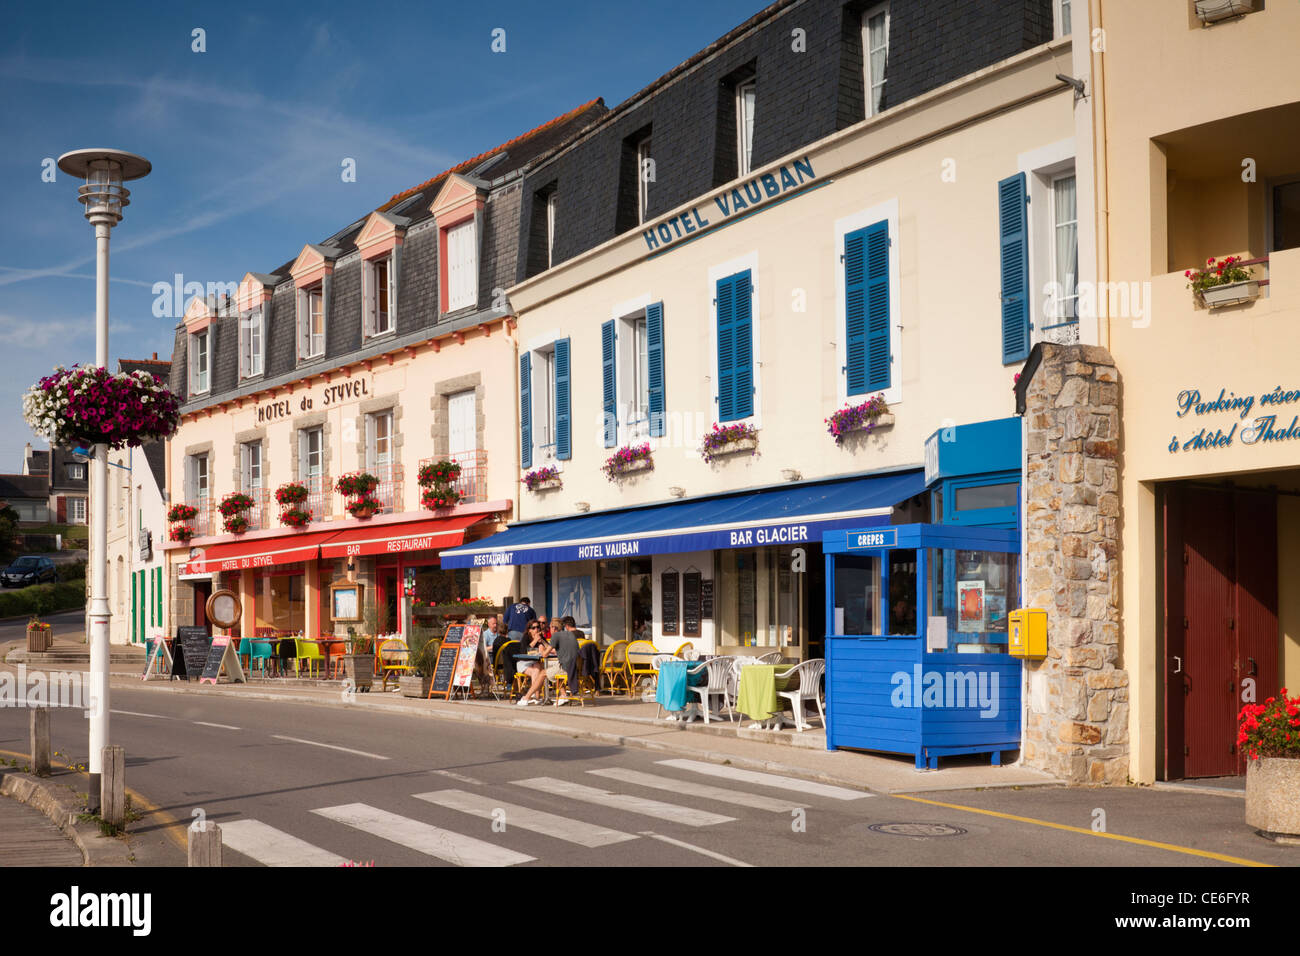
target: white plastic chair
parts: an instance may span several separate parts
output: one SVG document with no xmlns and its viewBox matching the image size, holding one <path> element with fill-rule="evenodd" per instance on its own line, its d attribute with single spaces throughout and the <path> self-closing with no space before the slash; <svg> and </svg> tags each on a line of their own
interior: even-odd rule
<svg viewBox="0 0 1300 956">
<path fill-rule="evenodd" d="M 820 686 L 825 668 L 825 659 L 818 658 L 808 660 L 777 675 L 779 680 L 787 680 L 792 677 L 798 677 L 798 687 L 792 690 L 778 691 L 778 696 L 789 701 L 794 714 L 797 731 L 802 732 L 810 726 L 804 718 L 806 701 L 815 701 L 821 717 L 823 729 L 825 726 L 825 714 L 820 692 Z"/>
<path fill-rule="evenodd" d="M 782 655 L 780 651 L 774 651 L 757 657 L 757 662 L 766 665 L 773 665 L 780 664 L 782 660 Z"/>
<path fill-rule="evenodd" d="M 731 691 L 733 662 L 733 657 L 716 657 L 693 668 L 688 668 L 687 675 L 698 674 L 701 668 L 707 668 L 707 682 L 705 686 L 689 686 L 688 691 L 699 695 L 706 725 L 710 722 L 711 711 L 709 703 L 713 696 L 720 696 L 725 704 L 729 720 L 734 720 Z"/>
</svg>

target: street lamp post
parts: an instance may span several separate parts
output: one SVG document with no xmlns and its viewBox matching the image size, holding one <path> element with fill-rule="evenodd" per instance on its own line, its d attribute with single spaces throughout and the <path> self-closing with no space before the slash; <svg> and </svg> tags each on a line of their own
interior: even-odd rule
<svg viewBox="0 0 1300 956">
<path fill-rule="evenodd" d="M 61 171 L 85 180 L 79 191 L 79 200 L 85 207 L 85 218 L 94 226 L 96 242 L 96 365 L 108 368 L 108 291 L 110 230 L 121 220 L 123 208 L 129 204 L 129 192 L 122 183 L 146 176 L 152 169 L 150 162 L 138 155 L 110 149 L 83 149 L 64 154 L 57 162 Z M 103 750 L 109 743 L 109 626 L 110 610 L 107 595 L 107 445 L 95 444 L 91 481 L 92 533 L 90 543 L 91 600 L 90 605 L 90 671 L 92 694 L 89 723 L 89 806 L 92 811 L 99 811 Z"/>
</svg>

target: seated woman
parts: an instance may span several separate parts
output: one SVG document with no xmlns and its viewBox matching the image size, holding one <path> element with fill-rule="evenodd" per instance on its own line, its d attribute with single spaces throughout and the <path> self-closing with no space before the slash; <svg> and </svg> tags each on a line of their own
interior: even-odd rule
<svg viewBox="0 0 1300 956">
<path fill-rule="evenodd" d="M 529 662 L 522 672 L 530 677 L 531 686 L 516 704 L 524 707 L 530 703 L 540 703 L 538 693 L 543 687 L 546 673 L 544 659 L 555 653 L 544 637 L 540 624 L 534 620 L 528 624 L 524 642 L 527 648 L 522 653 L 539 655 L 543 660 Z"/>
</svg>

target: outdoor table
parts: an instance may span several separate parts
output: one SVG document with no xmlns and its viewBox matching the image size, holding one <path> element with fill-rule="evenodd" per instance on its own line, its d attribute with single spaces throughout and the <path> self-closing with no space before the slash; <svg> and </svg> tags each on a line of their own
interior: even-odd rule
<svg viewBox="0 0 1300 956">
<path fill-rule="evenodd" d="M 775 721 L 779 725 L 784 723 L 781 700 L 777 695 L 777 690 L 787 690 L 792 679 L 776 677 L 778 668 L 784 672 L 791 669 L 791 665 L 780 664 L 774 665 L 755 664 L 742 667 L 737 697 L 736 710 L 756 721 Z"/>
<path fill-rule="evenodd" d="M 708 676 L 706 667 L 701 663 L 678 659 L 662 661 L 659 666 L 659 673 L 656 691 L 656 702 L 664 707 L 670 713 L 683 715 L 682 719 L 691 719 L 698 705 L 694 699 L 690 699 L 688 686 L 706 686 Z M 688 673 L 693 668 L 699 668 L 699 673 Z"/>
</svg>

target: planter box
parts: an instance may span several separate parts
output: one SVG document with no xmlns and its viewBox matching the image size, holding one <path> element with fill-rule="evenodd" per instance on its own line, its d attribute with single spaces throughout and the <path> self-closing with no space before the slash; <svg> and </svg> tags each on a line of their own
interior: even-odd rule
<svg viewBox="0 0 1300 956">
<path fill-rule="evenodd" d="M 756 451 L 758 444 L 757 438 L 743 438 L 718 447 L 710 452 L 715 459 L 719 457 L 746 452 L 752 453 Z"/>
<path fill-rule="evenodd" d="M 1254 0 L 1196 0 L 1195 9 L 1197 17 L 1204 24 L 1208 24 L 1253 12 L 1255 8 Z"/>
<path fill-rule="evenodd" d="M 858 434 L 866 431 L 868 424 L 872 425 L 871 432 L 879 431 L 879 430 L 892 427 L 895 423 L 895 416 L 891 413 L 886 412 L 881 414 L 872 422 L 866 423 L 845 433 L 846 436 Z"/>
<path fill-rule="evenodd" d="M 354 689 L 361 691 L 369 691 L 373 683 L 374 677 L 374 657 L 370 653 L 360 655 L 344 655 L 343 658 L 346 677 L 352 681 Z"/>
<path fill-rule="evenodd" d="M 530 490 L 534 492 L 538 492 L 558 489 L 562 488 L 562 480 L 558 477 L 535 483 Z"/>
<path fill-rule="evenodd" d="M 1240 282 L 1209 287 L 1202 290 L 1202 298 L 1207 308 L 1212 309 L 1228 306 L 1255 299 L 1260 295 L 1259 284 L 1258 280 L 1253 279 Z"/>
<path fill-rule="evenodd" d="M 401 675 L 398 679 L 399 691 L 403 697 L 427 699 L 432 678 L 415 675 Z"/>
<path fill-rule="evenodd" d="M 1300 839 L 1300 759 L 1276 758 L 1262 758 L 1247 761 L 1246 802 L 1246 823 L 1267 834 L 1278 835 Z"/>
<path fill-rule="evenodd" d="M 48 628 L 30 628 L 26 630 L 27 640 L 27 651 L 30 653 L 42 653 L 49 649 L 52 643 L 51 638 L 52 629 Z"/>
<path fill-rule="evenodd" d="M 644 471 L 648 471 L 653 469 L 653 460 L 649 458 L 637 460 L 628 464 L 621 472 L 614 476 L 616 480 Z"/>
</svg>

